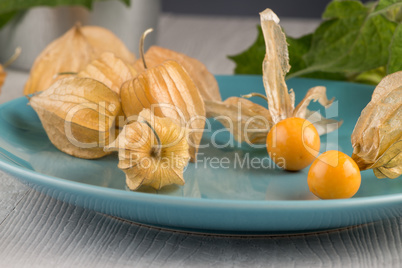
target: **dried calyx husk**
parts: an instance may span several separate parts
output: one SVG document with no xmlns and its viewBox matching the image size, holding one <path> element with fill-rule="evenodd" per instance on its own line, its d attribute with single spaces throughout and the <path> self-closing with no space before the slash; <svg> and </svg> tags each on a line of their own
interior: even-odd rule
<svg viewBox="0 0 402 268">
<path fill-rule="evenodd" d="M 6 75 L 5 68 L 6 68 L 14 62 L 19 56 L 21 52 L 21 48 L 19 47 L 17 47 L 15 51 L 14 55 L 12 55 L 10 59 L 3 65 L 0 64 L 0 92 L 1 94 L 1 90 L 6 78 L 7 73 Z"/>
<path fill-rule="evenodd" d="M 183 66 L 193 80 L 199 90 L 200 93 L 204 100 L 210 100 L 221 101 L 221 97 L 218 84 L 213 74 L 209 72 L 205 65 L 197 59 L 193 58 L 181 53 L 161 47 L 157 46 L 151 46 L 147 51 L 144 56 L 147 66 L 151 67 L 159 65 L 168 60 L 172 60 L 176 61 Z M 142 60 L 138 59 L 134 66 L 136 70 L 143 71 L 144 67 Z"/>
<path fill-rule="evenodd" d="M 248 134 L 237 135 L 233 133 L 233 127 L 230 130 L 238 142 L 250 142 L 256 144 L 262 144 L 266 142 L 265 138 L 270 129 L 270 127 L 282 120 L 291 117 L 296 117 L 305 118 L 312 122 L 317 129 L 320 135 L 333 131 L 338 128 L 343 123 L 333 119 L 327 119 L 318 112 L 314 112 L 307 109 L 311 101 L 318 101 L 323 107 L 329 107 L 333 101 L 327 99 L 325 87 L 319 86 L 310 89 L 302 101 L 295 108 L 295 94 L 293 90 L 288 90 L 285 80 L 286 75 L 290 69 L 286 38 L 279 24 L 279 18 L 271 9 L 267 9 L 260 14 L 261 20 L 261 24 L 266 46 L 266 54 L 263 63 L 263 82 L 265 89 L 266 96 L 262 96 L 267 100 L 269 109 L 262 109 L 260 105 L 250 102 L 244 107 L 244 101 L 237 97 L 237 103 L 232 100 L 231 105 L 228 109 L 217 110 L 220 105 L 225 105 L 225 102 L 210 101 L 206 102 L 207 117 L 219 115 L 229 118 L 234 122 L 241 122 L 235 130 Z M 250 123 L 257 120 L 261 123 L 252 123 L 254 127 L 250 127 Z M 254 137 L 254 139 L 248 140 L 244 137 Z M 224 124 L 226 119 L 218 119 Z M 249 94 L 252 96 L 261 94 Z M 235 109 L 239 112 L 234 113 Z M 266 123 L 261 124 L 262 120 Z"/>
<path fill-rule="evenodd" d="M 396 178 L 402 174 L 402 71 L 387 76 L 378 84 L 373 93 L 372 98 L 368 105 L 364 108 L 359 118 L 351 137 L 352 145 L 354 149 L 352 157 L 356 162 L 361 170 L 369 169 L 373 169 L 375 176 L 379 178 Z"/>
<path fill-rule="evenodd" d="M 260 144 L 265 143 L 267 134 L 266 130 L 272 128 L 272 120 L 270 112 L 264 107 L 244 98 L 235 97 L 231 97 L 222 102 L 211 101 L 205 101 L 206 112 L 208 117 L 218 118 L 223 125 L 228 129 L 232 129 L 232 133 L 235 139 L 239 141 L 245 141 L 250 144 Z M 247 123 L 248 128 L 254 131 L 243 131 Z M 220 116 L 223 115 L 228 116 L 224 118 Z"/>
<path fill-rule="evenodd" d="M 121 91 L 121 99 L 123 111 L 127 118 L 138 115 L 144 108 L 151 109 L 156 116 L 165 117 L 169 117 L 184 126 L 187 126 L 190 130 L 189 138 L 190 148 L 190 155 L 194 161 L 200 143 L 204 128 L 205 122 L 205 112 L 204 103 L 196 86 L 187 73 L 180 64 L 174 61 L 167 61 L 160 65 L 148 69 L 140 74 L 134 79 L 123 84 Z"/>
<path fill-rule="evenodd" d="M 136 77 L 138 73 L 132 66 L 121 59 L 117 57 L 111 52 L 103 52 L 99 58 L 93 61 L 84 68 L 84 70 L 80 71 L 77 76 L 80 77 L 86 77 L 91 78 L 103 83 L 120 96 L 120 89 L 123 83 Z M 116 122 L 116 127 L 123 127 L 126 121 L 125 116 L 122 110 L 118 116 Z"/>
<path fill-rule="evenodd" d="M 199 92 L 197 87 L 187 72 L 178 62 L 170 60 L 164 62 L 154 67 L 147 68 L 146 60 L 142 57 L 146 69 L 135 78 L 124 83 L 121 88 L 120 94 L 123 111 L 127 118 L 131 118 L 136 116 L 144 109 L 151 109 L 152 113 L 160 117 L 167 117 L 172 119 L 189 129 L 189 139 L 191 160 L 195 161 L 196 155 L 202 136 L 205 124 L 205 111 L 204 102 Z M 145 32 L 142 38 L 142 44 L 145 37 L 150 30 Z"/>
<path fill-rule="evenodd" d="M 100 57 L 93 61 L 89 64 L 81 71 L 78 74 L 79 77 L 86 77 L 91 78 L 103 83 L 111 89 L 118 94 L 120 94 L 120 89 L 123 83 L 136 77 L 138 73 L 132 66 L 110 52 L 105 52 L 100 55 Z"/>
<path fill-rule="evenodd" d="M 31 69 L 30 76 L 24 88 L 24 94 L 26 95 L 45 90 L 57 80 L 63 78 L 59 73 L 76 73 L 84 69 L 91 61 L 96 59 L 104 52 L 111 52 L 126 62 L 131 64 L 135 61 L 135 57 L 117 37 L 110 31 L 101 27 L 91 26 L 81 26 L 77 24 L 59 38 L 55 40 L 46 47 L 36 59 Z"/>
<path fill-rule="evenodd" d="M 164 118 L 153 115 L 149 109 L 144 109 L 139 115 L 137 121 L 125 125 L 123 129 L 115 141 L 105 148 L 107 150 L 118 151 L 119 157 L 119 162 L 118 167 L 124 171 L 126 175 L 126 184 L 131 190 L 135 190 L 142 186 L 150 186 L 156 189 L 160 189 L 167 185 L 173 184 L 184 185 L 183 171 L 189 160 L 189 145 L 187 141 L 188 130 L 169 118 Z"/>
<path fill-rule="evenodd" d="M 100 158 L 110 153 L 103 150 L 104 146 L 110 143 L 110 141 L 115 139 L 115 133 L 114 122 L 117 115 L 120 114 L 121 106 L 119 100 L 118 95 L 102 83 L 93 79 L 76 77 L 67 77 L 59 80 L 46 90 L 40 93 L 35 94 L 29 99 L 29 103 L 38 115 L 43 126 L 51 142 L 60 150 L 70 155 L 81 158 L 90 159 Z"/>
</svg>

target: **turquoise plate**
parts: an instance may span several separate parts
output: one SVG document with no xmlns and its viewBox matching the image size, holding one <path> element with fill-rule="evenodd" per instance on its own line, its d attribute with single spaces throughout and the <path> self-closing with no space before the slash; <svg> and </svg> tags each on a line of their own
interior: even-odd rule
<svg viewBox="0 0 402 268">
<path fill-rule="evenodd" d="M 354 198 L 342 200 L 318 200 L 308 191 L 307 180 L 308 168 L 299 172 L 286 172 L 276 168 L 269 159 L 265 149 L 254 149 L 236 143 L 220 123 L 212 119 L 208 122 L 210 128 L 206 130 L 201 143 L 207 147 L 200 150 L 197 163 L 189 163 L 184 174 L 186 183 L 183 187 L 169 186 L 158 192 L 142 188 L 140 192 L 129 191 L 125 185 L 125 174 L 117 168 L 117 156 L 113 155 L 97 160 L 85 160 L 72 157 L 59 151 L 50 143 L 35 112 L 27 104 L 27 98 L 19 98 L 0 106 L 0 168 L 35 188 L 61 200 L 103 213 L 140 223 L 170 229 L 215 233 L 245 234 L 306 232 L 338 228 L 366 223 L 401 214 L 402 196 L 402 180 L 376 179 L 371 170 L 362 172 L 362 186 Z M 339 131 L 323 136 L 321 150 L 338 149 L 350 155 L 352 151 L 350 137 L 360 112 L 370 100 L 373 87 L 358 84 L 310 79 L 291 79 L 287 84 L 296 91 L 296 102 L 300 101 L 310 87 L 323 85 L 327 87 L 329 97 L 336 97 L 337 101 L 333 106 L 325 111 L 316 104 L 311 104 L 310 109 L 319 109 L 329 117 L 343 119 L 344 123 Z M 261 76 L 217 76 L 223 97 L 236 96 L 250 92 L 264 92 Z M 219 164 L 218 159 L 224 159 L 224 164 Z M 264 104 L 263 100 L 256 99 L 260 104 Z M 213 142 L 219 146 L 210 146 Z"/>
</svg>

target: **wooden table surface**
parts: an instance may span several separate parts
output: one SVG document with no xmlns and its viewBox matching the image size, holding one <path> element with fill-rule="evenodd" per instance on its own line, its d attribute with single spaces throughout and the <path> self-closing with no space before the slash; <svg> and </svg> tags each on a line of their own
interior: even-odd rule
<svg viewBox="0 0 402 268">
<path fill-rule="evenodd" d="M 30 188 L 9 175 L 0 171 L 0 267 L 163 267 L 291 267 L 296 266 L 341 267 L 402 267 L 402 247 L 401 236 L 402 218 L 396 218 L 345 229 L 306 235 L 289 235 L 258 237 L 229 237 L 188 234 L 151 228 L 128 222 L 56 200 Z M 233 63 L 226 59 L 226 55 L 235 54 L 249 46 L 255 40 L 258 18 L 187 17 L 164 14 L 161 18 L 157 34 L 157 44 L 188 54 L 203 61 L 214 74 L 231 74 L 234 67 Z M 10 70 L 0 98 L 0 104 L 22 95 L 22 89 L 27 77 L 27 73 Z M 306 33 L 314 29 L 318 22 L 313 20 L 282 19 L 282 23 L 287 33 L 296 36 Z"/>
</svg>

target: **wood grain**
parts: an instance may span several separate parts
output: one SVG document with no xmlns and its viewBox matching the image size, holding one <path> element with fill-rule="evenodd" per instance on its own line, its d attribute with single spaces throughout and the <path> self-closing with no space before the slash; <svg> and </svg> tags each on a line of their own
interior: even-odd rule
<svg viewBox="0 0 402 268">
<path fill-rule="evenodd" d="M 24 198 L 29 189 L 29 188 L 7 174 L 0 170 L 0 225 L 14 209 L 19 202 Z"/>
<path fill-rule="evenodd" d="M 188 234 L 160 230 L 130 223 L 65 203 L 49 197 L 31 189 L 26 196 L 3 222 L 0 229 L 0 267 L 108 267 L 112 266 L 125 267 L 198 267 L 207 267 L 211 266 L 222 267 L 267 267 L 290 266 L 307 267 L 311 266 L 328 267 L 346 266 L 351 267 L 366 267 L 370 266 L 395 267 L 402 265 L 401 223 L 401 219 L 391 219 L 371 224 L 336 231 L 307 235 L 263 237 L 222 237 Z"/>
</svg>

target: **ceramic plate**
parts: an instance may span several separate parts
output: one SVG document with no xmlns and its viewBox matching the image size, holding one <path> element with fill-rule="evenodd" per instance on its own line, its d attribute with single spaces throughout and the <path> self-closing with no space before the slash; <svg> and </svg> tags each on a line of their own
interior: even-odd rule
<svg viewBox="0 0 402 268">
<path fill-rule="evenodd" d="M 138 192 L 129 191 L 125 185 L 125 174 L 117 168 L 117 158 L 114 154 L 98 160 L 85 160 L 72 157 L 57 150 L 49 141 L 36 114 L 27 103 L 27 98 L 19 98 L 0 106 L 0 168 L 43 192 L 59 199 L 103 213 L 140 223 L 171 229 L 215 233 L 247 234 L 266 233 L 288 233 L 324 230 L 366 223 L 401 214 L 402 196 L 402 179 L 376 179 L 371 170 L 362 172 L 362 186 L 354 198 L 342 200 L 318 200 L 309 192 L 307 184 L 307 168 L 299 172 L 286 172 L 279 169 L 271 162 L 264 148 L 256 149 L 236 143 L 220 123 L 210 118 L 201 144 L 205 147 L 199 151 L 197 162 L 188 164 L 184 174 L 186 182 L 185 186 L 169 186 L 160 191 L 144 189 Z M 335 148 L 350 155 L 352 151 L 350 137 L 360 112 L 370 100 L 373 87 L 358 84 L 310 79 L 291 79 L 287 84 L 296 91 L 296 102 L 300 101 L 310 87 L 322 85 L 327 87 L 329 98 L 336 97 L 337 102 L 330 108 L 325 110 L 314 104 L 309 107 L 315 110 L 319 109 L 329 117 L 343 119 L 344 123 L 338 131 L 321 137 L 321 152 Z M 237 96 L 250 92 L 264 92 L 261 76 L 217 76 L 223 97 Z M 255 99 L 259 103 L 264 105 L 264 101 Z"/>
</svg>

